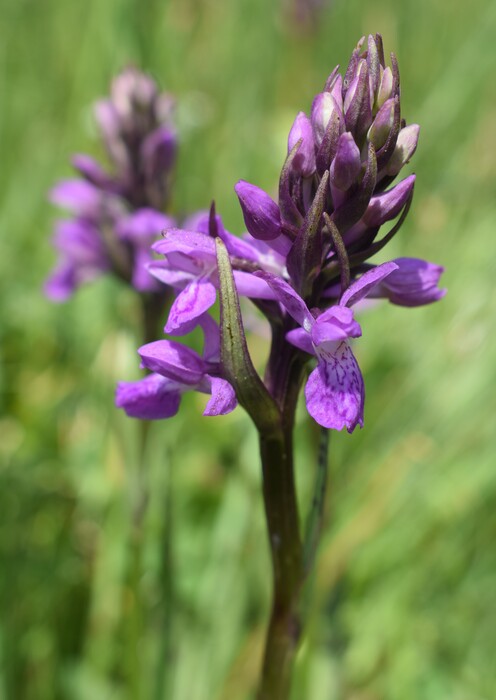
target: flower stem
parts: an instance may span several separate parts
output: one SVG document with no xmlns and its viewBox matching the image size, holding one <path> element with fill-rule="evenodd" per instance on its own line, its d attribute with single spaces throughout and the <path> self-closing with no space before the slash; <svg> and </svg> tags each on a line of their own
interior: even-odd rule
<svg viewBox="0 0 496 700">
<path fill-rule="evenodd" d="M 294 477 L 293 450 L 293 430 L 295 409 L 302 378 L 303 362 L 299 354 L 280 342 L 284 335 L 282 327 L 274 333 L 274 340 L 266 379 L 272 394 L 282 409 L 282 422 L 280 430 L 270 435 L 260 435 L 264 501 L 273 571 L 273 597 L 271 614 L 267 636 L 258 700 L 285 700 L 289 697 L 294 659 L 300 635 L 299 600 L 303 576 L 303 560 Z"/>
</svg>

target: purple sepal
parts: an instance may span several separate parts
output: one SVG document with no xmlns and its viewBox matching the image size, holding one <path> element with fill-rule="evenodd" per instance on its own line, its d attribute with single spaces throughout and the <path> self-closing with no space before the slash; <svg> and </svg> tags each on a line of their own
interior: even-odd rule
<svg viewBox="0 0 496 700">
<path fill-rule="evenodd" d="M 360 151 L 353 138 L 351 132 L 346 132 L 340 135 L 337 146 L 337 151 L 330 169 L 330 178 L 333 186 L 342 191 L 347 191 L 359 176 L 361 168 L 361 164 Z"/>
<path fill-rule="evenodd" d="M 351 434 L 357 425 L 363 426 L 363 419 L 364 397 L 365 393 L 363 379 L 357 362 L 349 346 L 345 341 L 337 345 L 333 352 L 321 355 L 317 366 L 310 375 L 306 384 L 305 393 L 307 409 L 309 413 L 320 426 L 336 430 L 346 429 Z"/>
<path fill-rule="evenodd" d="M 445 296 L 447 290 L 439 287 L 440 277 L 444 271 L 443 267 L 421 259 L 411 258 L 396 258 L 393 262 L 397 265 L 396 269 L 381 282 L 371 295 L 373 297 L 384 297 L 394 304 L 409 307 L 416 307 L 432 303 L 439 300 Z"/>
<path fill-rule="evenodd" d="M 299 112 L 290 131 L 288 138 L 288 153 L 291 152 L 296 143 L 301 139 L 301 144 L 292 162 L 292 166 L 296 172 L 306 177 L 312 176 L 316 169 L 315 156 L 315 147 L 312 124 L 307 115 L 303 112 Z"/>
<path fill-rule="evenodd" d="M 180 393 L 176 385 L 169 380 L 157 374 L 152 374 L 136 382 L 121 382 L 117 384 L 115 403 L 118 408 L 123 408 L 128 416 L 144 420 L 155 420 L 169 418 L 177 413 L 180 403 Z"/>
<path fill-rule="evenodd" d="M 258 271 L 253 274 L 263 279 L 272 289 L 276 298 L 284 307 L 293 318 L 308 332 L 309 332 L 314 320 L 304 301 L 290 285 L 281 278 L 266 272 Z"/>
<path fill-rule="evenodd" d="M 266 192 L 256 186 L 242 180 L 235 185 L 235 190 L 240 202 L 246 227 L 252 236 L 257 239 L 268 240 L 278 237 L 282 232 L 280 211 L 278 206 Z"/>
<path fill-rule="evenodd" d="M 370 294 L 373 289 L 378 285 L 389 275 L 398 269 L 398 265 L 391 261 L 378 266 L 364 273 L 359 279 L 349 286 L 342 296 L 339 305 L 349 307 L 355 304 L 362 299 Z"/>
</svg>

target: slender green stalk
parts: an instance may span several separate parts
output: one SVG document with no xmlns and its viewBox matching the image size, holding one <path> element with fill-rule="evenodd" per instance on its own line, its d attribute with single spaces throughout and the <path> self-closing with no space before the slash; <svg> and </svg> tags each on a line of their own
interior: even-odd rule
<svg viewBox="0 0 496 700">
<path fill-rule="evenodd" d="M 282 411 L 282 423 L 280 431 L 276 435 L 260 437 L 264 500 L 273 570 L 274 585 L 272 607 L 266 643 L 258 700 L 287 700 L 290 692 L 292 669 L 300 635 L 299 600 L 303 575 L 303 555 L 299 527 L 299 520 L 294 478 L 293 449 L 293 430 L 295 409 L 302 378 L 303 364 L 298 354 L 291 349 L 280 355 L 279 348 L 285 331 L 280 328 L 275 334 L 266 380 Z"/>
<path fill-rule="evenodd" d="M 143 555 L 145 543 L 145 522 L 149 498 L 148 472 L 147 465 L 149 439 L 151 423 L 147 421 L 140 421 L 138 428 L 138 445 L 136 465 L 130 480 L 131 519 L 125 570 L 123 608 L 125 643 L 125 667 L 124 674 L 127 684 L 128 697 L 134 700 L 140 700 L 143 696 L 143 667 L 140 650 L 145 628 L 147 612 L 141 589 L 141 583 L 143 575 Z M 159 336 L 160 322 L 164 307 L 164 298 L 157 295 L 142 296 L 141 313 L 142 329 L 141 334 L 143 343 L 151 342 Z"/>
</svg>

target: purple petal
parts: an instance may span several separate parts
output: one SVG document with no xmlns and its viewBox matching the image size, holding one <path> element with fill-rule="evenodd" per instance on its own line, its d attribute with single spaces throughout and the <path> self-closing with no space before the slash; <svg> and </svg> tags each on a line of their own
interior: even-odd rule
<svg viewBox="0 0 496 700">
<path fill-rule="evenodd" d="M 237 399 L 233 388 L 229 382 L 222 378 L 209 375 L 205 375 L 205 379 L 210 382 L 211 396 L 202 415 L 209 416 L 214 416 L 227 414 L 234 410 L 237 405 Z"/>
<path fill-rule="evenodd" d="M 73 264 L 68 262 L 64 262 L 58 265 L 46 281 L 44 287 L 44 291 L 46 295 L 51 301 L 58 302 L 63 302 L 70 298 L 77 287 L 77 282 L 75 268 Z"/>
<path fill-rule="evenodd" d="M 235 185 L 235 190 L 240 202 L 246 226 L 251 235 L 255 238 L 265 240 L 273 239 L 277 237 L 282 233 L 281 224 L 281 219 L 279 207 L 266 192 L 256 186 L 242 180 Z"/>
<path fill-rule="evenodd" d="M 307 331 L 313 326 L 314 319 L 307 307 L 305 303 L 293 288 L 281 278 L 266 272 L 258 271 L 252 274 L 264 280 L 271 288 L 274 291 L 276 299 L 281 303 L 292 317 Z"/>
<path fill-rule="evenodd" d="M 438 285 L 444 268 L 424 260 L 412 258 L 398 258 L 393 261 L 399 267 L 391 273 L 374 291 L 372 297 L 384 297 L 395 304 L 408 307 L 415 307 L 435 302 L 445 296 L 447 289 L 440 289 Z"/>
<path fill-rule="evenodd" d="M 175 385 L 167 379 L 157 374 L 152 374 L 137 382 L 121 382 L 117 385 L 115 403 L 118 408 L 123 408 L 128 416 L 144 420 L 152 420 L 169 418 L 177 413 L 180 402 L 180 393 Z"/>
<path fill-rule="evenodd" d="M 345 428 L 351 433 L 357 425 L 363 426 L 364 386 L 363 379 L 357 362 L 347 342 L 341 342 L 332 354 L 328 354 L 326 358 L 320 357 L 317 368 L 310 374 L 305 388 L 306 404 L 309 413 L 317 423 L 324 427 L 339 430 Z"/>
<path fill-rule="evenodd" d="M 196 385 L 201 381 L 205 371 L 205 364 L 201 357 L 193 350 L 188 347 L 174 341 L 164 340 L 158 340 L 140 347 L 138 352 L 142 360 L 142 366 L 169 379 L 185 385 Z"/>
<path fill-rule="evenodd" d="M 375 287 L 393 271 L 398 269 L 398 265 L 394 262 L 386 262 L 366 272 L 344 292 L 339 303 L 340 306 L 346 306 L 350 307 L 368 295 L 374 287 Z"/>
<path fill-rule="evenodd" d="M 314 173 L 316 168 L 315 155 L 315 146 L 311 121 L 304 112 L 299 112 L 290 131 L 288 138 L 288 154 L 301 138 L 302 142 L 295 157 L 292 162 L 294 169 L 305 177 L 309 177 Z"/>
<path fill-rule="evenodd" d="M 91 184 L 83 180 L 66 180 L 57 184 L 51 191 L 49 197 L 51 202 L 74 213 L 88 215 L 98 211 L 101 201 L 101 194 L 99 190 Z"/>
<path fill-rule="evenodd" d="M 215 244 L 214 239 L 205 234 L 181 229 L 173 228 L 165 230 L 163 239 L 153 244 L 153 250 L 159 254 L 167 255 L 176 252 L 182 253 L 200 261 L 210 261 L 215 262 Z"/>
<path fill-rule="evenodd" d="M 173 333 L 176 331 L 180 331 L 182 326 L 189 324 L 200 316 L 212 306 L 216 300 L 216 289 L 209 279 L 205 278 L 193 279 L 179 294 L 172 305 L 169 315 L 167 323 L 164 329 L 166 333 Z"/>
<path fill-rule="evenodd" d="M 415 183 L 415 175 L 410 175 L 399 183 L 394 187 L 378 195 L 373 196 L 365 213 L 361 220 L 364 225 L 371 228 L 379 226 L 388 221 L 395 218 L 398 215 L 410 196 Z"/>
<path fill-rule="evenodd" d="M 117 229 L 118 235 L 123 239 L 137 243 L 142 242 L 148 246 L 158 237 L 164 229 L 175 226 L 175 220 L 171 217 L 167 216 L 156 210 L 151 208 L 142 208 L 135 211 L 124 219 L 120 220 Z"/>
<path fill-rule="evenodd" d="M 349 308 L 341 306 L 332 306 L 319 316 L 316 320 L 312 328 L 311 335 L 312 340 L 315 346 L 319 346 L 327 342 L 334 342 L 340 340 L 344 340 L 351 337 L 359 337 L 361 333 L 360 325 L 354 320 L 353 313 Z"/>
<path fill-rule="evenodd" d="M 286 340 L 293 345 L 301 350 L 308 353 L 308 354 L 315 355 L 315 350 L 312 343 L 311 336 L 307 331 L 302 328 L 297 328 L 290 331 L 286 334 Z"/>
</svg>

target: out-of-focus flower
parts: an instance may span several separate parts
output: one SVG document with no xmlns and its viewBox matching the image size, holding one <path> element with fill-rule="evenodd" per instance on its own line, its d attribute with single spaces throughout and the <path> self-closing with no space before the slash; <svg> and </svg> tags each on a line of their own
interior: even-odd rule
<svg viewBox="0 0 496 700">
<path fill-rule="evenodd" d="M 69 211 L 73 218 L 57 223 L 53 244 L 59 253 L 59 262 L 45 285 L 46 294 L 55 301 L 65 300 L 82 284 L 106 272 L 110 272 L 134 287 L 139 293 L 161 292 L 161 287 L 147 271 L 144 265 L 152 260 L 151 245 L 163 228 L 175 225 L 176 221 L 162 212 L 168 201 L 170 180 L 175 161 L 177 144 L 171 121 L 172 100 L 169 95 L 160 93 L 153 79 L 134 68 L 127 68 L 112 81 L 110 98 L 97 102 L 95 112 L 102 138 L 111 162 L 111 171 L 107 171 L 90 156 L 80 154 L 73 157 L 73 165 L 83 179 L 62 180 L 51 192 L 51 202 Z"/>
</svg>

